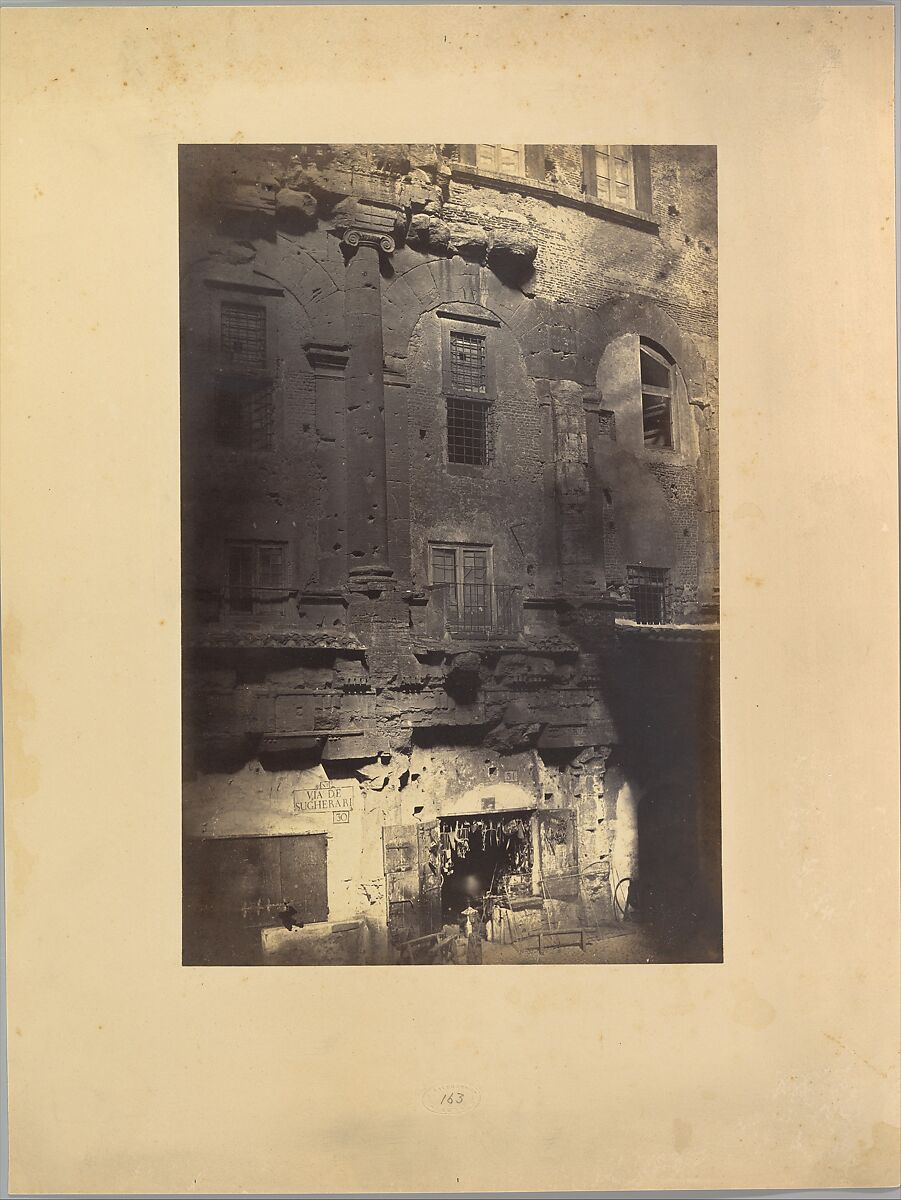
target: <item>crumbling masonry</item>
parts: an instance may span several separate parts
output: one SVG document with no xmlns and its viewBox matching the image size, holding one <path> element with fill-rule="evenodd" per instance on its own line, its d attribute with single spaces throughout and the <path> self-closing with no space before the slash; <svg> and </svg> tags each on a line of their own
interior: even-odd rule
<svg viewBox="0 0 901 1200">
<path fill-rule="evenodd" d="M 473 837 L 493 877 L 480 883 L 560 910 L 569 923 L 605 926 L 642 898 L 645 912 L 717 913 L 719 877 L 716 781 L 717 425 L 715 158 L 710 148 L 613 146 L 315 145 L 183 148 L 181 163 L 185 962 L 395 961 L 402 945 L 455 917 L 449 879 Z M 642 867 L 639 814 L 646 801 L 659 854 Z"/>
</svg>

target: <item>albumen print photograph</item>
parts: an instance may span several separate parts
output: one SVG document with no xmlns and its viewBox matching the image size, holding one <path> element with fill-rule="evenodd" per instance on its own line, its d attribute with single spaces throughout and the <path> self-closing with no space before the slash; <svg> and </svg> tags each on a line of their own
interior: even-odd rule
<svg viewBox="0 0 901 1200">
<path fill-rule="evenodd" d="M 182 960 L 185 965 L 538 965 L 722 961 L 719 690 L 717 264 L 716 147 L 684 145 L 285 144 L 180 147 L 180 216 L 183 735 Z"/>
</svg>

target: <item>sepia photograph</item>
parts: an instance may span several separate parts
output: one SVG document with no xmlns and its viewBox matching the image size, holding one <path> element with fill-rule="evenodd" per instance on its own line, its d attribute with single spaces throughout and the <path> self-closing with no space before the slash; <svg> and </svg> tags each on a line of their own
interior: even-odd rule
<svg viewBox="0 0 901 1200">
<path fill-rule="evenodd" d="M 719 773 L 716 147 L 706 146 L 431 144 L 181 146 L 180 150 L 181 392 L 183 651 L 183 963 L 193 965 L 503 964 L 713 962 L 722 960 Z"/>
<path fill-rule="evenodd" d="M 0 436 L 8 1172 L 11 1195 L 673 1195 L 887 1189 L 899 1182 L 899 771 L 895 30 L 891 5 L 341 4 L 30 6 L 0 5 L 3 242 Z M 521 143 L 409 142 L 422 132 L 471 136 L 494 127 Z M 613 131 L 631 142 L 584 144 Z"/>
</svg>

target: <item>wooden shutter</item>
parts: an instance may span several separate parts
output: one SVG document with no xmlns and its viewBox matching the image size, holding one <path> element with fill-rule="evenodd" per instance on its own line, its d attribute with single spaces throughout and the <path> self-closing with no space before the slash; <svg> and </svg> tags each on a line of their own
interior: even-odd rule
<svg viewBox="0 0 901 1200">
<path fill-rule="evenodd" d="M 495 144 L 478 144 L 476 147 L 476 164 L 479 171 L 495 172 L 499 169 L 498 162 L 498 146 Z"/>
<path fill-rule="evenodd" d="M 440 872 L 440 830 L 438 819 L 418 825 L 418 838 L 420 890 L 420 935 L 437 932 L 441 925 L 441 896 L 442 878 Z"/>
<path fill-rule="evenodd" d="M 457 146 L 458 161 L 467 165 L 475 167 L 477 159 L 477 149 L 475 144 L 461 144 Z"/>
<path fill-rule="evenodd" d="M 272 923 L 285 899 L 296 907 L 298 921 L 327 921 L 327 840 L 324 834 L 307 835 L 211 839 L 201 839 L 190 845 L 186 860 L 186 872 L 190 879 L 190 893 L 195 905 L 209 915 L 224 918 L 241 917 L 257 923 Z"/>
<path fill-rule="evenodd" d="M 294 835 L 261 840 L 276 843 L 279 851 L 279 872 L 280 894 L 271 898 L 279 904 L 285 899 L 297 909 L 297 920 L 305 922 L 328 921 L 327 870 L 327 838 L 325 834 Z"/>
<path fill-rule="evenodd" d="M 539 180 L 545 179 L 545 147 L 541 145 L 525 145 L 525 172 L 527 177 Z"/>
<path fill-rule="evenodd" d="M 646 146 L 633 146 L 633 162 L 635 193 L 635 205 L 637 210 L 644 213 L 651 214 L 653 210 L 652 205 L 650 163 L 650 148 Z"/>
<path fill-rule="evenodd" d="M 398 944 L 419 936 L 419 907 L 420 885 L 418 836 L 416 825 L 388 826 L 383 828 L 383 849 L 386 886 L 387 915 L 389 936 L 392 943 Z"/>
<path fill-rule="evenodd" d="M 582 149 L 583 169 L 583 190 L 588 194 L 593 196 L 597 194 L 596 159 L 595 149 L 594 145 L 583 145 Z"/>
<path fill-rule="evenodd" d="M 540 870 L 545 892 L 549 897 L 557 899 L 578 899 L 580 894 L 577 864 L 576 834 L 573 809 L 555 809 L 551 810 L 537 810 Z"/>
</svg>

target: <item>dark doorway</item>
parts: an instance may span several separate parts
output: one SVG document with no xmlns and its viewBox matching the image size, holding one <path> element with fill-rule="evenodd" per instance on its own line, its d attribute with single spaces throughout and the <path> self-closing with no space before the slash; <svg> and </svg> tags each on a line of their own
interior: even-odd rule
<svg viewBox="0 0 901 1200">
<path fill-rule="evenodd" d="M 530 895 L 532 891 L 533 850 L 532 843 L 532 813 L 528 811 L 509 812 L 441 819 L 442 912 L 444 920 L 454 923 L 471 903 L 479 904 L 487 894 L 514 896 Z"/>
</svg>

